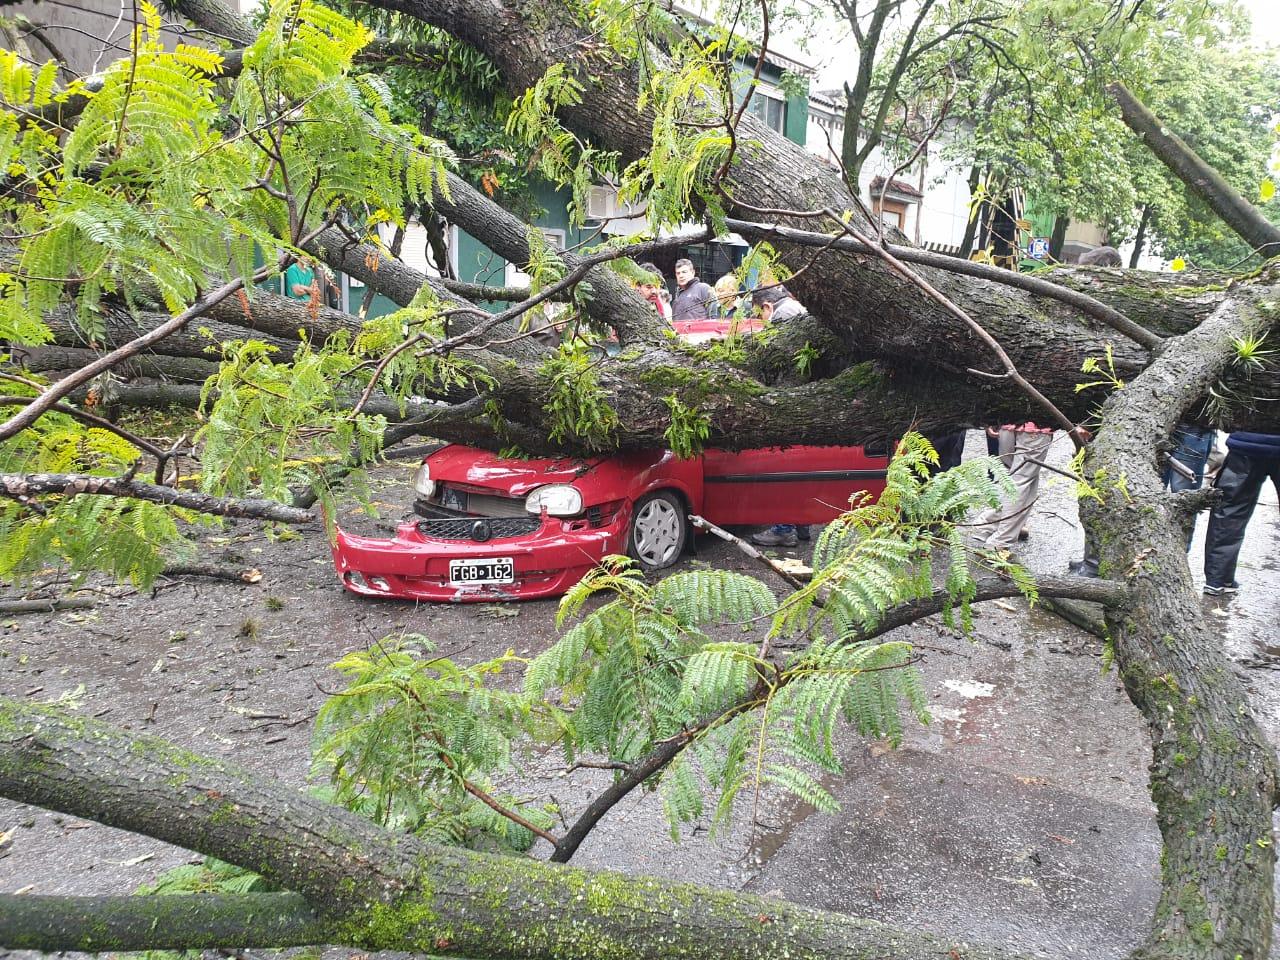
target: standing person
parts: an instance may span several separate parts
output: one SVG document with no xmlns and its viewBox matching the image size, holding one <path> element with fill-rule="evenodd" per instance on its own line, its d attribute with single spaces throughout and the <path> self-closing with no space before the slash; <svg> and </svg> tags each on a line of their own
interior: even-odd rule
<svg viewBox="0 0 1280 960">
<path fill-rule="evenodd" d="M 1211 510 L 1205 545 L 1205 580 L 1204 593 L 1212 596 L 1237 593 L 1239 585 L 1235 578 L 1236 567 L 1245 532 L 1265 480 L 1270 479 L 1276 490 L 1280 493 L 1280 435 L 1245 432 L 1236 432 L 1229 435 L 1226 442 L 1228 454 L 1214 486 L 1224 494 Z"/>
<path fill-rule="evenodd" d="M 312 268 L 295 261 L 286 270 L 284 277 L 284 292 L 286 296 L 293 299 L 310 300 L 315 286 L 315 273 Z"/>
<path fill-rule="evenodd" d="M 741 315 L 738 279 L 730 272 L 719 278 L 714 285 L 714 290 L 720 317 L 728 319 L 732 319 Z"/>
<path fill-rule="evenodd" d="M 677 321 L 704 320 L 717 315 L 717 302 L 713 288 L 698 278 L 692 262 L 687 259 L 679 259 L 675 265 L 675 273 L 678 289 L 673 302 L 672 320 Z"/>
<path fill-rule="evenodd" d="M 662 320 L 669 323 L 672 317 L 671 307 L 662 296 L 663 281 L 660 273 L 652 263 L 641 263 L 637 265 L 643 273 L 642 278 L 636 282 L 637 289 L 643 297 L 652 304 Z"/>
<path fill-rule="evenodd" d="M 992 528 L 984 542 L 987 548 L 998 551 L 1011 551 L 1023 536 L 1024 527 L 1037 498 L 1042 461 L 1047 454 L 1052 440 L 1053 430 L 1028 421 L 1020 424 L 1009 424 L 1002 426 L 999 435 L 1000 458 L 1008 465 L 1014 488 L 1014 499 L 1009 503 L 986 511 L 977 518 L 977 525 Z"/>
<path fill-rule="evenodd" d="M 778 324 L 808 313 L 805 307 L 782 285 L 755 288 L 751 295 L 752 304 L 759 312 L 762 319 L 767 323 Z"/>
<path fill-rule="evenodd" d="M 1201 488 L 1205 476 L 1207 465 L 1213 450 L 1216 433 L 1215 429 L 1180 423 L 1174 428 L 1171 438 L 1177 444 L 1162 475 L 1162 483 L 1164 488 L 1176 493 Z M 1094 578 L 1100 575 L 1099 558 L 1091 543 L 1086 540 L 1085 553 L 1081 560 L 1068 563 L 1068 573 Z M 1194 531 L 1194 520 L 1187 532 L 1186 547 L 1190 549 Z"/>
<path fill-rule="evenodd" d="M 961 463 L 967 434 L 965 429 L 949 431 L 931 431 L 923 434 L 934 448 L 939 457 L 939 463 L 935 466 L 930 465 L 930 474 L 934 475 L 953 468 Z"/>
</svg>

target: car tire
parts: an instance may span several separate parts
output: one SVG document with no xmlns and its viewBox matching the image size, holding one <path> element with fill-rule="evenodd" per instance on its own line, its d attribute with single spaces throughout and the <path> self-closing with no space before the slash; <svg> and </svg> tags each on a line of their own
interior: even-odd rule
<svg viewBox="0 0 1280 960">
<path fill-rule="evenodd" d="M 687 543 L 688 531 L 684 505 L 678 495 L 668 491 L 659 491 L 640 498 L 633 507 L 628 537 L 628 554 L 646 570 L 657 570 L 671 566 L 681 557 Z"/>
</svg>

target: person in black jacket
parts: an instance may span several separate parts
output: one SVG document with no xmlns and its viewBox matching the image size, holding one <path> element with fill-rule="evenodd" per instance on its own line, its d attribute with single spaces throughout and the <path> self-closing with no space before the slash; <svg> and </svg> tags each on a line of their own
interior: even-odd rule
<svg viewBox="0 0 1280 960">
<path fill-rule="evenodd" d="M 1205 595 L 1219 595 L 1236 593 L 1239 587 L 1235 579 L 1236 566 L 1246 529 L 1265 480 L 1269 478 L 1276 489 L 1280 493 L 1280 435 L 1244 432 L 1234 432 L 1226 440 L 1228 454 L 1214 486 L 1224 494 L 1211 511 L 1205 543 Z"/>
<path fill-rule="evenodd" d="M 713 288 L 698 278 L 692 262 L 687 259 L 679 259 L 675 265 L 675 275 L 678 289 L 672 304 L 672 321 L 704 320 L 718 315 L 718 303 Z"/>
</svg>

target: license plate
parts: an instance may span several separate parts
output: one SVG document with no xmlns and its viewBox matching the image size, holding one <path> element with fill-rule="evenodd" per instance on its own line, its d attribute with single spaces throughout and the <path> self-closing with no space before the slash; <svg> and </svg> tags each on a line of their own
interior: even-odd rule
<svg viewBox="0 0 1280 960">
<path fill-rule="evenodd" d="M 508 584 L 514 582 L 514 558 L 502 558 L 474 559 L 455 560 L 450 562 L 449 575 L 451 584 Z"/>
</svg>

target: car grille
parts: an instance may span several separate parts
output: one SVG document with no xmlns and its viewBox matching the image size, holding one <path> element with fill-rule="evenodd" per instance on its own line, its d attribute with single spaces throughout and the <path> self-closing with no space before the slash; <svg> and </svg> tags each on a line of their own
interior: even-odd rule
<svg viewBox="0 0 1280 960">
<path fill-rule="evenodd" d="M 421 520 L 416 527 L 423 536 L 438 539 L 465 541 L 474 541 L 473 530 L 478 522 L 487 523 L 491 533 L 487 539 L 493 539 L 523 536 L 536 532 L 541 524 L 541 518 L 526 515 L 522 517 L 462 518 L 437 518 Z"/>
<path fill-rule="evenodd" d="M 460 489 L 450 484 L 442 484 L 436 495 L 429 502 L 439 511 L 453 515 L 467 515 L 489 517 L 523 517 L 527 515 L 525 509 L 525 498 L 479 493 L 464 488 Z"/>
</svg>

